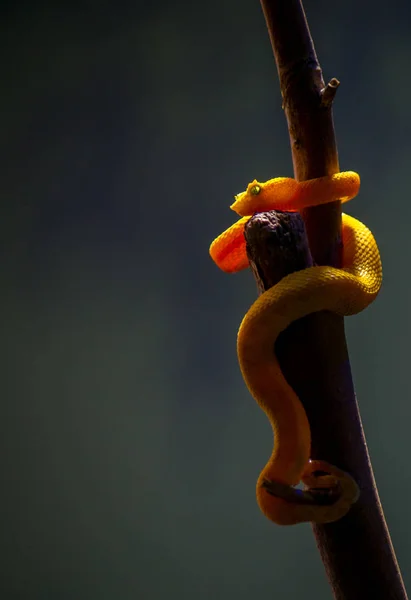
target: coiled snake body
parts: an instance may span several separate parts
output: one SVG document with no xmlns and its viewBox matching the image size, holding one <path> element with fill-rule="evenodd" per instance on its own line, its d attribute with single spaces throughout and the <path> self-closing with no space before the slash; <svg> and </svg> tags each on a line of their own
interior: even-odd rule
<svg viewBox="0 0 411 600">
<path fill-rule="evenodd" d="M 241 371 L 248 389 L 270 420 L 274 433 L 274 447 L 270 458 L 257 480 L 257 501 L 263 513 L 275 523 L 285 525 L 308 521 L 323 523 L 334 521 L 345 515 L 358 496 L 358 487 L 350 475 L 324 461 L 310 459 L 311 436 L 309 423 L 303 406 L 283 375 L 273 350 L 278 335 L 292 322 L 311 313 L 326 310 L 344 316 L 358 313 L 371 303 L 378 293 L 382 280 L 382 269 L 378 248 L 373 236 L 367 227 L 353 217 L 343 214 L 342 221 L 343 253 L 341 269 L 325 266 L 314 266 L 288 275 L 258 298 L 246 314 L 238 330 L 237 349 Z M 358 193 L 360 183 L 359 176 L 353 172 L 345 172 L 299 183 L 292 178 L 277 178 L 264 183 L 253 181 L 244 193 L 239 194 L 231 208 L 243 217 L 211 243 L 210 254 L 217 265 L 226 272 L 234 272 L 248 267 L 243 226 L 253 213 L 275 209 L 296 211 L 306 207 L 338 200 L 348 201 Z M 338 499 L 332 504 L 300 504 L 271 495 L 264 486 L 265 480 L 293 486 L 302 481 L 306 486 L 339 488 Z M 328 473 L 318 477 L 317 472 Z"/>
</svg>

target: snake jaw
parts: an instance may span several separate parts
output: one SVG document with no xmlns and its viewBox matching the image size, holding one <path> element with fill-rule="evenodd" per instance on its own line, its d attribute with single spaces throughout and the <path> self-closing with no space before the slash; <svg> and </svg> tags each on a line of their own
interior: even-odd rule
<svg viewBox="0 0 411 600">
<path fill-rule="evenodd" d="M 247 191 L 244 191 L 234 196 L 235 201 L 234 203 L 230 205 L 230 209 L 237 213 L 240 216 L 245 216 L 248 214 L 241 210 L 241 208 L 244 203 L 245 200 L 246 202 Z"/>
</svg>

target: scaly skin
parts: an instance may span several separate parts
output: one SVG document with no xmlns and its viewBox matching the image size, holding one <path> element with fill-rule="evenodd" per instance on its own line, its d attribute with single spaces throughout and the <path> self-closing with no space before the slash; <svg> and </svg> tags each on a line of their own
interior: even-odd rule
<svg viewBox="0 0 411 600">
<path fill-rule="evenodd" d="M 343 257 L 341 269 L 325 266 L 315 266 L 290 274 L 260 296 L 245 315 L 238 332 L 237 349 L 241 371 L 248 388 L 269 419 L 274 433 L 274 446 L 272 455 L 257 480 L 257 501 L 263 513 L 276 524 L 285 525 L 308 521 L 323 523 L 335 521 L 345 515 L 358 496 L 357 484 L 349 474 L 324 461 L 310 461 L 311 436 L 309 423 L 303 406 L 295 393 L 285 380 L 273 350 L 278 335 L 294 321 L 314 312 L 328 310 L 344 316 L 358 313 L 369 305 L 377 296 L 382 280 L 382 270 L 378 247 L 372 234 L 365 225 L 350 216 L 342 214 Z M 275 209 L 292 211 L 337 200 L 348 201 L 358 193 L 360 181 L 356 173 L 345 172 L 299 183 L 292 178 L 277 178 L 264 183 L 252 181 L 245 192 L 238 195 L 232 207 L 242 218 L 217 238 L 210 247 L 211 257 L 224 272 L 235 272 L 248 267 L 244 236 L 244 225 L 253 213 Z M 261 484 L 266 480 L 293 486 L 302 481 L 308 487 L 337 488 L 338 498 L 332 505 L 293 503 L 270 494 Z M 327 475 L 316 476 L 315 471 L 324 471 Z"/>
</svg>

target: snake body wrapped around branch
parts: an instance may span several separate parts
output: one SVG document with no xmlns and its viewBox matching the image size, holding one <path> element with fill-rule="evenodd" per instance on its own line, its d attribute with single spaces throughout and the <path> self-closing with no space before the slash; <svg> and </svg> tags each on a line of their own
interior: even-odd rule
<svg viewBox="0 0 411 600">
<path fill-rule="evenodd" d="M 276 524 L 287 525 L 307 521 L 325 523 L 337 520 L 346 514 L 358 496 L 358 487 L 351 475 L 322 460 L 310 460 L 311 441 L 310 426 L 304 409 L 299 399 L 284 377 L 273 349 L 277 336 L 294 321 L 314 312 L 327 310 L 345 316 L 358 313 L 368 306 L 378 294 L 382 280 L 382 270 L 378 247 L 370 230 L 363 223 L 343 213 L 342 222 L 343 255 L 341 269 L 325 266 L 314 266 L 288 275 L 258 298 L 246 314 L 240 326 L 237 341 L 237 350 L 241 371 L 248 389 L 270 420 L 274 434 L 274 447 L 270 458 L 257 480 L 257 501 L 263 513 Z M 211 257 L 224 272 L 236 272 L 249 266 L 245 247 L 244 226 L 252 214 L 275 209 L 291 211 L 339 200 L 346 202 L 359 192 L 360 178 L 355 172 L 343 172 L 302 182 L 289 178 L 276 178 L 264 183 L 254 181 L 248 185 L 247 190 L 237 196 L 231 208 L 241 216 L 237 222 L 215 239 L 210 248 Z M 309 490 L 333 490 L 335 502 L 329 503 L 299 503 L 269 492 L 269 481 L 282 486 L 296 486 L 301 480 Z"/>
</svg>

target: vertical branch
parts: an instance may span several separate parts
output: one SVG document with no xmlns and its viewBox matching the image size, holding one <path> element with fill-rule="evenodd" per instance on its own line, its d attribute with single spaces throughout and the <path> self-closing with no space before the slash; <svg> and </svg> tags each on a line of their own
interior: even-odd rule
<svg viewBox="0 0 411 600">
<path fill-rule="evenodd" d="M 317 542 L 335 598 L 345 600 L 363 598 L 403 600 L 407 598 L 376 488 L 354 391 L 345 337 L 343 319 L 333 314 L 324 312 L 311 315 L 292 324 L 277 340 L 276 350 L 283 372 L 303 403 L 310 422 L 312 434 L 312 457 L 328 461 L 351 473 L 361 488 L 360 499 L 342 520 L 326 525 L 313 525 Z M 325 86 L 304 13 L 300 0 L 261 0 L 278 70 L 285 114 L 287 118 L 295 176 L 298 181 L 338 172 L 339 168 L 331 106 L 339 82 L 335 79 Z M 308 208 L 302 213 L 312 256 L 317 264 L 340 266 L 341 250 L 341 207 L 339 201 L 322 206 Z M 265 279 L 258 284 L 266 289 L 278 278 L 278 263 L 270 261 L 271 275 L 267 274 L 267 255 L 260 262 L 264 267 Z M 254 274 L 259 272 L 259 253 L 264 252 L 249 228 L 248 247 L 253 256 Z M 292 263 L 285 265 L 284 260 L 281 269 L 290 272 L 295 268 Z"/>
</svg>

